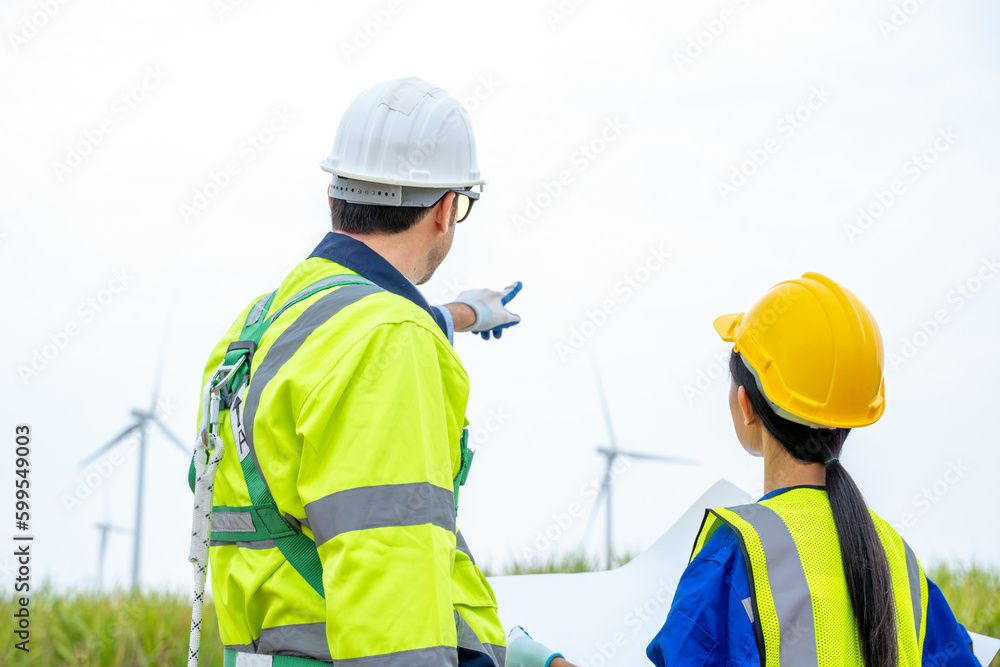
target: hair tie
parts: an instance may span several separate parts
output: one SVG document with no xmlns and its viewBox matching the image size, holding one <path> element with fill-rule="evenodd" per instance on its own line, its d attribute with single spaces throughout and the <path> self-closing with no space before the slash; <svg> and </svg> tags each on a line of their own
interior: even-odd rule
<svg viewBox="0 0 1000 667">
<path fill-rule="evenodd" d="M 831 463 L 839 461 L 839 458 L 833 457 L 824 462 L 824 466 L 828 467 Z"/>
</svg>

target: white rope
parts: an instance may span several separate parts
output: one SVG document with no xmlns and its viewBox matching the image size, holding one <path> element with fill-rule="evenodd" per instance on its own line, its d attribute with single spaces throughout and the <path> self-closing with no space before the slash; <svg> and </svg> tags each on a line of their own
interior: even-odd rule
<svg viewBox="0 0 1000 667">
<path fill-rule="evenodd" d="M 206 447 L 199 435 L 194 454 L 194 463 L 196 472 L 191 544 L 189 558 L 194 568 L 194 586 L 188 667 L 198 667 L 201 638 L 201 628 L 205 586 L 208 567 L 208 553 L 210 543 L 214 480 L 215 474 L 224 452 L 224 443 L 218 435 L 209 432 L 208 437 L 212 446 L 211 453 L 206 464 Z"/>
</svg>

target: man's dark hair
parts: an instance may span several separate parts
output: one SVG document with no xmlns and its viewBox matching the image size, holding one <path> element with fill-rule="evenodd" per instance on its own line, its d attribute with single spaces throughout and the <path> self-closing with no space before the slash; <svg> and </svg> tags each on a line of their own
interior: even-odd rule
<svg viewBox="0 0 1000 667">
<path fill-rule="evenodd" d="M 358 234 L 390 233 L 389 234 L 404 232 L 414 226 L 431 207 L 384 206 L 349 203 L 341 199 L 332 199 L 331 213 L 332 227 L 335 231 Z M 452 210 L 457 208 L 457 196 L 453 201 Z"/>
</svg>

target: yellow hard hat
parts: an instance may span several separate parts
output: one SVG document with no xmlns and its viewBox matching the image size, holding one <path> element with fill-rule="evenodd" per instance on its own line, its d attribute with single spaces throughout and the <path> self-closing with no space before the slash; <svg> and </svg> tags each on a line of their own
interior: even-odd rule
<svg viewBox="0 0 1000 667">
<path fill-rule="evenodd" d="M 872 424 L 880 418 L 884 409 L 883 347 L 880 331 L 871 313 L 855 295 L 825 276 L 810 272 L 797 279 L 782 282 L 774 286 L 746 312 L 721 316 L 714 321 L 714 327 L 724 341 L 731 342 L 758 379 L 759 387 L 779 414 L 800 423 L 831 428 L 852 428 Z"/>
</svg>

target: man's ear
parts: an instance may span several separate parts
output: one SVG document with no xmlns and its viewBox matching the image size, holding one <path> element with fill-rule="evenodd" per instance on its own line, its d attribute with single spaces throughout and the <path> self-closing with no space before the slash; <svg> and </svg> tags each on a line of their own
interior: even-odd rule
<svg viewBox="0 0 1000 667">
<path fill-rule="evenodd" d="M 432 209 L 432 217 L 438 233 L 443 234 L 447 233 L 451 217 L 453 205 L 456 194 L 451 191 L 443 196 Z"/>
</svg>

